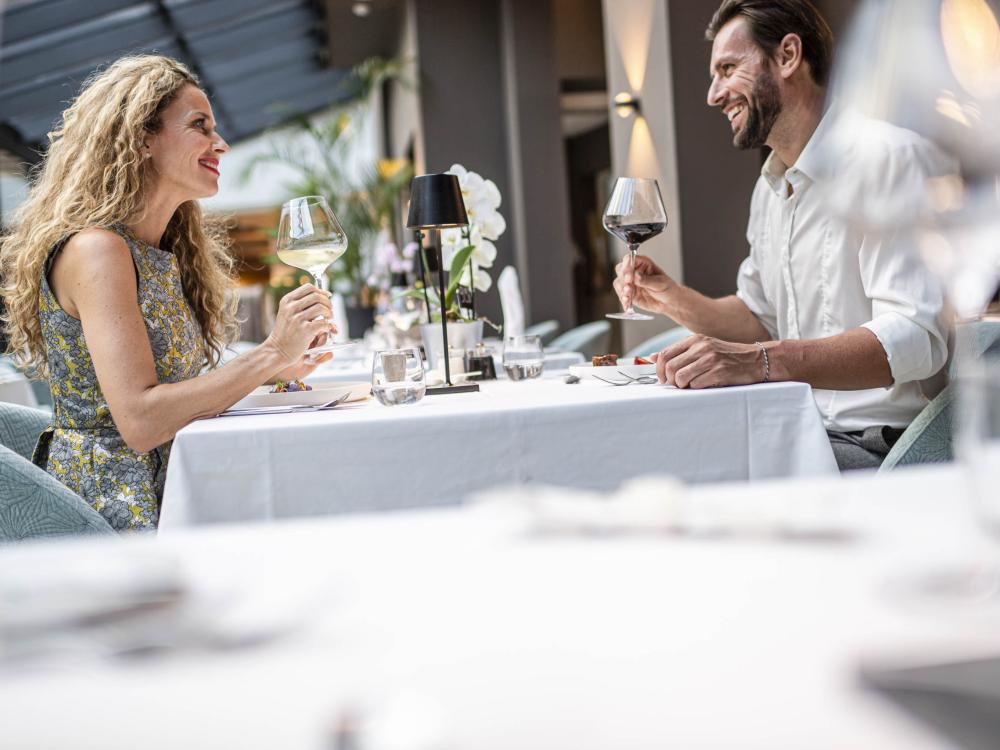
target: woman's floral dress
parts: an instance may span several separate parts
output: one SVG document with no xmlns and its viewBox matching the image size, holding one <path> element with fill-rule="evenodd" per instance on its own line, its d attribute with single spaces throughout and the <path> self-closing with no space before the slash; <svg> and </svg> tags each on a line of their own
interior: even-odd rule
<svg viewBox="0 0 1000 750">
<path fill-rule="evenodd" d="M 142 455 L 129 448 L 117 429 L 97 379 L 80 321 L 66 313 L 59 305 L 47 282 L 48 270 L 64 242 L 53 248 L 43 273 L 40 295 L 40 319 L 50 373 L 50 385 L 54 402 L 52 425 L 40 436 L 33 461 L 85 499 L 117 530 L 150 530 L 156 528 L 167 465 L 170 442 Z M 112 227 L 128 244 L 136 270 L 139 307 L 144 318 L 159 383 L 182 381 L 198 375 L 205 361 L 201 330 L 184 295 L 176 256 L 135 239 L 123 226 Z"/>
</svg>

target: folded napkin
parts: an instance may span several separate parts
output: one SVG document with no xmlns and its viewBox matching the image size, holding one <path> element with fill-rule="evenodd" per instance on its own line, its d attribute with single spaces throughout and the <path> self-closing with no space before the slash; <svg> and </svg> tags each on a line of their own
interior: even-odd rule
<svg viewBox="0 0 1000 750">
<path fill-rule="evenodd" d="M 517 272 L 512 266 L 507 266 L 500 273 L 497 284 L 502 307 L 504 336 L 515 336 L 524 334 L 525 326 L 525 312 Z"/>
<path fill-rule="evenodd" d="M 528 532 L 583 534 L 652 533 L 717 536 L 753 536 L 840 541 L 851 537 L 856 529 L 853 503 L 838 492 L 836 486 L 814 488 L 808 495 L 791 496 L 786 493 L 748 494 L 732 487 L 691 490 L 670 477 L 647 476 L 628 481 L 615 493 L 602 493 L 564 488 L 521 486 L 493 489 L 474 498 L 477 506 L 489 512 L 501 512 Z"/>
</svg>

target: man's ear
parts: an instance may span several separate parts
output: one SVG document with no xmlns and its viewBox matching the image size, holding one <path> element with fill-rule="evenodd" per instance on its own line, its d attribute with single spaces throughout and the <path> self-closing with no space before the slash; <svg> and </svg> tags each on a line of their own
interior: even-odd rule
<svg viewBox="0 0 1000 750">
<path fill-rule="evenodd" d="M 788 33 L 781 41 L 775 50 L 773 58 L 778 67 L 780 76 L 785 79 L 790 78 L 801 66 L 803 62 L 802 45 L 801 39 L 798 34 Z"/>
</svg>

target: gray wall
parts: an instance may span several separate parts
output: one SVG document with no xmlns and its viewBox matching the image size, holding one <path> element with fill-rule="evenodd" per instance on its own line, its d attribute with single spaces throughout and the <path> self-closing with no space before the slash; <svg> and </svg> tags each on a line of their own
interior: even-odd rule
<svg viewBox="0 0 1000 750">
<path fill-rule="evenodd" d="M 494 281 L 504 265 L 514 265 L 521 276 L 528 322 L 554 317 L 566 325 L 574 323 L 566 182 L 559 125 L 558 92 L 551 26 L 551 0 L 529 3 L 513 0 L 416 0 L 414 7 L 421 76 L 421 111 L 425 167 L 428 172 L 444 171 L 456 162 L 495 181 L 504 199 L 501 209 L 509 228 L 497 243 L 498 255 L 492 274 Z M 481 312 L 500 322 L 499 299 L 494 289 L 476 298 Z"/>
</svg>

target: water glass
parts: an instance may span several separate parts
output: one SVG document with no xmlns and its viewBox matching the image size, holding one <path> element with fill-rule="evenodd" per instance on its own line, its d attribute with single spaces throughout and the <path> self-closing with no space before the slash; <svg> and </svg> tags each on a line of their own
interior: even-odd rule
<svg viewBox="0 0 1000 750">
<path fill-rule="evenodd" d="M 503 355 L 503 367 L 509 379 L 518 380 L 536 378 L 541 375 L 544 367 L 544 352 L 540 336 L 535 335 L 508 336 L 505 341 Z"/>
<path fill-rule="evenodd" d="M 379 351 L 374 356 L 372 375 L 372 391 L 378 401 L 387 406 L 416 403 L 424 396 L 426 389 L 424 369 L 418 349 L 414 348 Z"/>
</svg>

